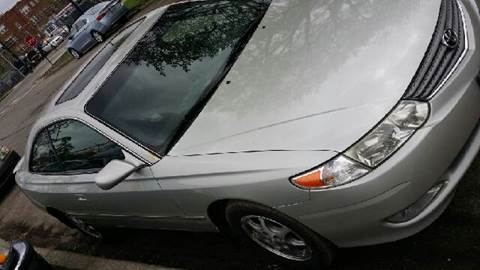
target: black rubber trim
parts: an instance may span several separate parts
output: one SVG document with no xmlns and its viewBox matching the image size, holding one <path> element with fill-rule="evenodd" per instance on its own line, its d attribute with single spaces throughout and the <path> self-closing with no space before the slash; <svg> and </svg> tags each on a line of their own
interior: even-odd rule
<svg viewBox="0 0 480 270">
<path fill-rule="evenodd" d="M 461 57 L 466 47 L 465 40 L 465 36 L 463 18 L 460 9 L 461 8 L 456 0 L 443 0 L 441 4 L 439 18 L 431 41 L 419 68 L 402 98 L 423 101 L 428 101 L 436 90 L 442 83 L 454 67 Z M 458 43 L 456 47 L 450 48 L 443 44 L 443 38 L 445 31 L 452 29 L 456 34 L 458 38 Z"/>
</svg>

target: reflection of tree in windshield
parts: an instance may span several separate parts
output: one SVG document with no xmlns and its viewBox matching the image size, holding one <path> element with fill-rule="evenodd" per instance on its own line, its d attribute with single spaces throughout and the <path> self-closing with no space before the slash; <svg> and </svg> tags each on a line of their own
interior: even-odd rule
<svg viewBox="0 0 480 270">
<path fill-rule="evenodd" d="M 137 65 L 143 64 L 154 66 L 157 71 L 164 76 L 167 66 L 175 67 L 181 67 L 188 72 L 192 63 L 205 57 L 212 57 L 229 47 L 233 47 L 246 31 L 256 20 L 259 14 L 267 8 L 265 1 L 210 1 L 213 3 L 187 3 L 171 7 L 137 45 L 127 58 L 124 63 L 128 65 L 132 64 Z"/>
</svg>

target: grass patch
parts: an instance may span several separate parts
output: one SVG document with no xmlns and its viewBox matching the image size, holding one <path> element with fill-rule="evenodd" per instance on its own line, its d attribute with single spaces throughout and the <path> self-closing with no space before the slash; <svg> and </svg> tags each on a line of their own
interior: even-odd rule
<svg viewBox="0 0 480 270">
<path fill-rule="evenodd" d="M 43 77 L 48 77 L 50 76 L 62 68 L 69 63 L 74 59 L 72 55 L 67 51 L 50 67 L 50 68 L 44 75 Z"/>
<path fill-rule="evenodd" d="M 123 4 L 129 9 L 133 9 L 138 7 L 144 4 L 150 0 L 123 0 Z"/>
<path fill-rule="evenodd" d="M 6 91 L 2 94 L 0 94 L 0 102 L 8 96 L 13 89 L 15 87 L 12 87 L 12 88 Z"/>
</svg>

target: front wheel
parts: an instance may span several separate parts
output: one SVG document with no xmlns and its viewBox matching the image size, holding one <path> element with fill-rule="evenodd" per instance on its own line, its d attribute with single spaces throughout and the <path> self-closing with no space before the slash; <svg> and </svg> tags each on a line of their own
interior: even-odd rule
<svg viewBox="0 0 480 270">
<path fill-rule="evenodd" d="M 68 50 L 71 55 L 76 59 L 79 59 L 81 56 L 79 52 L 74 49 L 70 49 Z"/>
<path fill-rule="evenodd" d="M 276 210 L 263 206 L 247 202 L 234 202 L 227 205 L 226 212 L 226 217 L 234 235 L 245 244 L 250 246 L 252 245 L 277 261 L 287 264 L 300 269 L 318 269 L 327 268 L 331 263 L 333 259 L 335 249 L 333 245 L 299 222 L 291 218 Z"/>
<path fill-rule="evenodd" d="M 104 40 L 103 34 L 97 31 L 92 31 L 91 34 L 94 40 L 98 43 L 102 43 Z"/>
</svg>

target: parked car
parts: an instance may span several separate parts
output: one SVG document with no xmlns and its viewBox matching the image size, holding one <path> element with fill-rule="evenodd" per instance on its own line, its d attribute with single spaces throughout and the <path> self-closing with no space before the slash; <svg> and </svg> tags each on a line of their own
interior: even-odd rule
<svg viewBox="0 0 480 270">
<path fill-rule="evenodd" d="M 98 4 L 91 8 L 78 18 L 71 28 L 67 48 L 74 58 L 78 59 L 95 45 L 104 41 L 106 36 L 122 18 L 126 16 L 128 9 L 124 6 L 120 0 L 112 0 L 114 1 L 109 1 Z"/>
<path fill-rule="evenodd" d="M 13 181 L 13 171 L 15 167 L 20 159 L 19 155 L 14 151 L 8 149 L 7 147 L 3 146 L 4 147 L 0 147 L 0 189 L 7 185 L 9 181 Z"/>
<path fill-rule="evenodd" d="M 64 39 L 62 36 L 58 35 L 59 36 L 55 36 L 50 42 L 51 46 L 55 48 L 59 46 L 63 41 Z"/>
<path fill-rule="evenodd" d="M 32 69 L 28 61 L 26 61 L 24 56 L 19 56 L 13 63 L 13 64 L 17 70 L 18 70 L 24 75 L 26 75 L 32 71 Z"/>
<path fill-rule="evenodd" d="M 476 77 L 480 70 L 480 53 L 476 46 L 480 41 L 480 19 L 474 0 L 332 1 L 228 0 L 183 2 L 156 10 L 128 26 L 101 48 L 65 86 L 32 128 L 16 180 L 26 195 L 52 215 L 94 237 L 101 237 L 98 227 L 118 226 L 183 230 L 220 230 L 230 233 L 284 262 L 302 269 L 329 265 L 336 247 L 364 246 L 394 241 L 418 233 L 440 216 L 454 196 L 456 186 L 480 149 L 480 87 Z"/>
<path fill-rule="evenodd" d="M 0 270 L 50 270 L 51 266 L 34 250 L 30 244 L 24 241 L 15 241 L 11 243 L 8 243 L 0 239 Z"/>
<path fill-rule="evenodd" d="M 25 62 L 26 61 L 28 61 L 29 65 L 33 68 L 37 66 L 44 58 L 41 51 L 38 49 L 33 49 L 24 55 Z M 45 51 L 44 53 L 46 53 Z"/>
<path fill-rule="evenodd" d="M 50 40 L 45 41 L 42 45 L 41 48 L 41 49 L 44 53 L 48 54 L 49 53 L 54 49 L 54 47 L 51 43 Z"/>
</svg>

